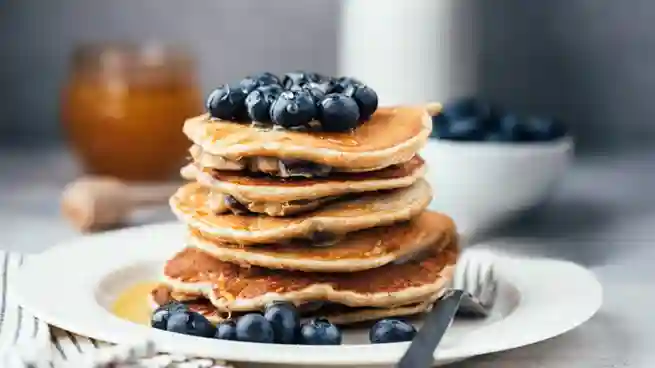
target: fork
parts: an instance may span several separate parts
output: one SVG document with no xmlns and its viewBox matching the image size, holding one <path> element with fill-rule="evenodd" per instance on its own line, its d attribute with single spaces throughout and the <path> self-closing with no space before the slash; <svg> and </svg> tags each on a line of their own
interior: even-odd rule
<svg viewBox="0 0 655 368">
<path fill-rule="evenodd" d="M 488 317 L 497 297 L 497 281 L 494 270 L 494 256 L 490 251 L 469 249 L 464 251 L 457 264 L 451 286 L 438 301 L 433 309 L 426 317 L 423 326 L 412 341 L 408 349 L 396 366 L 400 368 L 416 368 L 431 367 L 434 362 L 434 352 L 446 331 L 450 326 L 455 316 L 474 318 L 484 318 Z"/>
</svg>

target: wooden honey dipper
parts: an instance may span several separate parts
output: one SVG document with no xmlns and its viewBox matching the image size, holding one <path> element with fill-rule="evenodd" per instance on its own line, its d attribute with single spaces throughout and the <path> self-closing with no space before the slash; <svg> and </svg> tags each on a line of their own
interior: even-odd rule
<svg viewBox="0 0 655 368">
<path fill-rule="evenodd" d="M 111 177 L 82 177 L 66 186 L 62 194 L 61 205 L 63 215 L 70 220 L 74 227 L 83 232 L 97 231 L 116 227 L 121 224 L 125 223 L 131 213 L 137 209 L 152 206 L 156 206 L 165 204 L 181 183 L 168 183 L 154 184 L 146 183 L 140 184 L 126 183 Z"/>
</svg>

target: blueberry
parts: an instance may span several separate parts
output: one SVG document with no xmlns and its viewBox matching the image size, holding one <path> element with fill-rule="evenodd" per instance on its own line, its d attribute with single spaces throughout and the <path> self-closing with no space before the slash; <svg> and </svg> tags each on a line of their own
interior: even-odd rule
<svg viewBox="0 0 655 368">
<path fill-rule="evenodd" d="M 524 122 L 525 128 L 525 140 L 530 141 L 551 141 L 562 137 L 566 134 L 566 130 L 563 124 L 553 118 L 541 117 L 529 117 Z"/>
<path fill-rule="evenodd" d="M 325 97 L 328 88 L 327 85 L 316 82 L 310 82 L 302 86 L 302 89 L 306 90 L 312 97 L 316 105 Z"/>
<path fill-rule="evenodd" d="M 299 337 L 299 343 L 307 345 L 340 345 L 342 340 L 342 335 L 340 330 L 336 326 L 325 319 L 321 318 L 316 318 L 302 324 Z"/>
<path fill-rule="evenodd" d="M 271 106 L 281 93 L 283 89 L 278 85 L 274 84 L 260 87 L 249 93 L 245 101 L 246 108 L 249 116 L 253 121 L 266 122 L 271 122 L 270 111 Z"/>
<path fill-rule="evenodd" d="M 239 341 L 266 343 L 274 343 L 274 331 L 269 321 L 260 314 L 250 313 L 252 314 L 247 314 L 239 318 L 236 324 L 236 334 L 238 342 Z"/>
<path fill-rule="evenodd" d="M 318 106 L 318 115 L 324 131 L 337 132 L 347 131 L 356 127 L 360 116 L 357 104 L 353 98 L 340 94 L 329 94 L 322 99 Z"/>
<path fill-rule="evenodd" d="M 359 108 L 360 116 L 360 120 L 364 121 L 369 119 L 376 110 L 378 106 L 378 97 L 376 92 L 368 86 L 359 84 L 355 84 L 348 87 L 344 92 L 345 95 L 353 98 L 357 104 Z"/>
<path fill-rule="evenodd" d="M 474 141 L 483 140 L 485 132 L 482 121 L 477 117 L 467 117 L 451 120 L 444 116 L 440 117 L 438 115 L 433 118 L 433 124 L 435 124 L 436 135 L 441 139 L 463 141 Z"/>
<path fill-rule="evenodd" d="M 210 93 L 206 103 L 206 107 L 212 117 L 227 120 L 243 120 L 247 118 L 247 114 L 245 106 L 246 92 L 240 88 L 232 88 L 227 84 L 221 86 Z"/>
<path fill-rule="evenodd" d="M 255 75 L 246 77 L 240 83 L 241 88 L 248 93 L 249 93 L 261 86 L 276 85 L 281 85 L 280 79 L 275 75 L 269 72 L 266 72 Z"/>
<path fill-rule="evenodd" d="M 258 87 L 258 83 L 255 77 L 250 77 L 250 76 L 241 80 L 239 83 L 240 88 L 247 94 L 254 90 Z"/>
<path fill-rule="evenodd" d="M 237 340 L 236 325 L 235 321 L 226 321 L 218 324 L 216 330 L 214 337 L 218 339 L 229 340 Z"/>
<path fill-rule="evenodd" d="M 317 111 L 312 96 L 304 89 L 299 91 L 283 91 L 272 105 L 270 110 L 271 118 L 274 123 L 287 128 L 302 126 L 315 119 Z"/>
<path fill-rule="evenodd" d="M 329 92 L 330 93 L 342 93 L 347 89 L 352 86 L 357 85 L 361 85 L 365 84 L 355 78 L 347 77 L 340 77 L 334 81 L 332 88 Z"/>
<path fill-rule="evenodd" d="M 492 133 L 496 134 L 489 134 L 486 140 L 493 140 L 503 142 L 520 142 L 528 140 L 528 135 L 524 121 L 521 117 L 515 114 L 504 114 L 499 120 L 497 130 Z"/>
<path fill-rule="evenodd" d="M 281 82 L 279 78 L 274 74 L 269 72 L 265 72 L 256 76 L 255 79 L 258 83 L 258 86 L 277 85 L 281 86 Z"/>
<path fill-rule="evenodd" d="M 384 319 L 375 323 L 371 328 L 369 332 L 369 339 L 372 344 L 383 343 L 391 343 L 396 342 L 411 341 L 417 333 L 416 329 L 410 324 L 401 320 L 395 319 Z"/>
<path fill-rule="evenodd" d="M 188 335 L 206 337 L 213 337 L 215 333 L 216 329 L 214 325 L 202 315 L 198 313 L 190 311 L 177 311 L 172 313 L 169 317 L 167 325 L 167 331 L 179 333 Z"/>
<path fill-rule="evenodd" d="M 487 114 L 487 110 L 490 106 L 480 102 L 480 101 L 473 97 L 463 97 L 451 100 L 444 104 L 443 108 L 441 113 L 450 119 L 457 119 L 461 118 L 485 116 Z"/>
<path fill-rule="evenodd" d="M 180 311 L 185 311 L 189 309 L 185 304 L 175 301 L 173 301 L 160 306 L 152 313 L 151 319 L 151 327 L 159 329 L 166 330 L 169 317 L 173 312 Z"/>
<path fill-rule="evenodd" d="M 264 316 L 270 323 L 274 332 L 274 340 L 276 343 L 287 344 L 291 344 L 295 342 L 297 338 L 300 325 L 300 320 L 298 312 L 295 306 L 292 303 L 278 302 L 267 305 Z"/>
<path fill-rule="evenodd" d="M 282 86 L 286 89 L 288 89 L 295 85 L 300 86 L 308 82 L 309 83 L 308 74 L 302 71 L 296 71 L 294 72 L 286 73 L 283 78 L 282 82 Z"/>
</svg>

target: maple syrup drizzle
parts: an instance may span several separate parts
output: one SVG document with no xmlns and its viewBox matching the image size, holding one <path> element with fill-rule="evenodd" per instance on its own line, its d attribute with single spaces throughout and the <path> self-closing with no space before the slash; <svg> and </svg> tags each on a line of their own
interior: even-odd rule
<svg viewBox="0 0 655 368">
<path fill-rule="evenodd" d="M 138 324 L 149 326 L 152 309 L 150 302 L 150 292 L 160 283 L 154 282 L 141 282 L 131 286 L 120 293 L 114 302 L 111 307 L 111 312 L 118 317 Z"/>
</svg>

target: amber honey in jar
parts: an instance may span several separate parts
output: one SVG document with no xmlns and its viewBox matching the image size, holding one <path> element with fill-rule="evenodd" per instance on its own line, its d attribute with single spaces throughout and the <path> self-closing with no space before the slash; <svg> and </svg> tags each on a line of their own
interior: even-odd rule
<svg viewBox="0 0 655 368">
<path fill-rule="evenodd" d="M 185 160 L 190 143 L 181 131 L 184 119 L 202 113 L 202 97 L 195 73 L 195 65 L 189 53 L 176 46 L 120 44 L 97 44 L 81 46 L 73 53 L 71 73 L 62 95 L 62 122 L 72 149 L 80 161 L 86 174 L 109 175 L 125 180 L 154 181 L 175 177 Z"/>
</svg>

